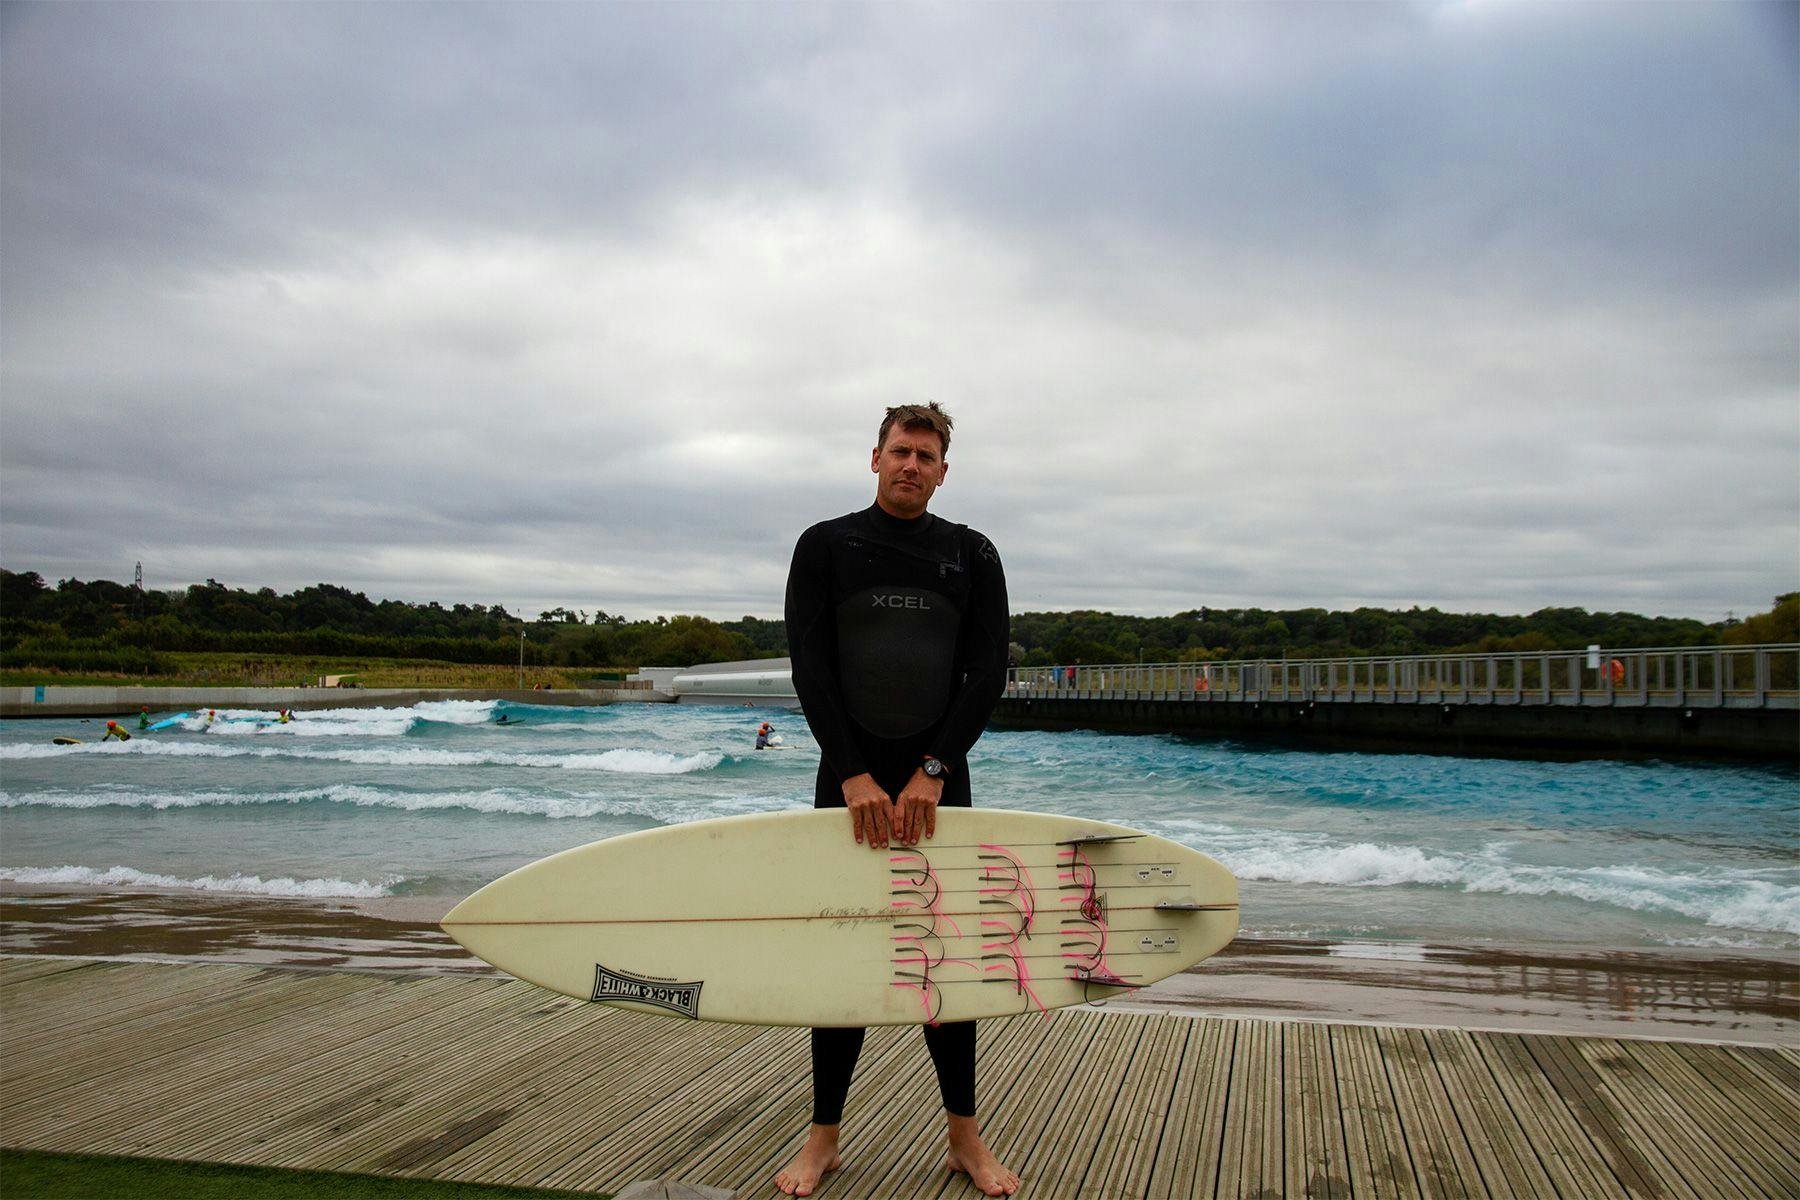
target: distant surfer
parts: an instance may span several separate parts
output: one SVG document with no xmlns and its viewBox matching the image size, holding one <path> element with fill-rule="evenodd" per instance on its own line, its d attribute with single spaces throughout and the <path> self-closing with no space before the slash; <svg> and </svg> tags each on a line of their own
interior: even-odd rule
<svg viewBox="0 0 1800 1200">
<path fill-rule="evenodd" d="M 140 731 L 147 730 L 150 726 L 150 722 L 147 707 L 141 707 L 138 719 L 138 727 Z"/>
<path fill-rule="evenodd" d="M 815 790 L 815 808 L 848 808 L 854 839 L 876 850 L 933 837 L 937 807 L 971 805 L 966 755 L 981 734 L 1005 684 L 1010 629 L 1004 575 L 997 551 L 982 534 L 926 512 L 932 496 L 945 479 L 952 422 L 934 403 L 888 408 L 870 462 L 878 481 L 876 502 L 867 509 L 812 526 L 798 540 L 788 581 L 785 616 L 796 692 L 822 754 Z M 967 1021 L 924 1026 L 946 1111 L 949 1169 L 963 1172 L 988 1196 L 1011 1195 L 1021 1183 L 982 1143 L 975 1103 L 975 1023 Z M 857 1027 L 812 1030 L 814 1106 L 807 1144 L 774 1179 L 781 1192 L 806 1197 L 825 1172 L 839 1167 L 839 1122 L 865 1032 Z"/>
<path fill-rule="evenodd" d="M 503 713 L 495 718 L 494 723 L 498 725 L 506 725 L 512 723 L 510 717 Z"/>
<path fill-rule="evenodd" d="M 104 742 L 115 738 L 122 742 L 130 740 L 131 736 L 126 730 L 115 721 L 109 719 L 106 723 L 106 730 L 101 740 Z"/>
<path fill-rule="evenodd" d="M 277 719 L 277 724 L 286 724 L 290 723 L 292 719 L 292 715 L 290 710 L 285 709 L 281 710 Z"/>
<path fill-rule="evenodd" d="M 769 722 L 765 721 L 760 724 L 756 737 L 755 748 L 758 752 L 769 747 L 772 727 Z"/>
</svg>

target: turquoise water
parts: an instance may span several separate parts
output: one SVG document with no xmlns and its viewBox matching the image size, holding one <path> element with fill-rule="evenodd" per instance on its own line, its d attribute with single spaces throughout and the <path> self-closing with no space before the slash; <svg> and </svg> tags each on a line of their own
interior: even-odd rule
<svg viewBox="0 0 1800 1200">
<path fill-rule="evenodd" d="M 980 741 L 972 762 L 978 804 L 1100 817 L 1180 840 L 1220 859 L 1243 881 L 1243 924 L 1248 934 L 1465 942 L 1800 947 L 1800 780 L 1791 768 L 1607 761 L 1565 763 L 1310 751 L 1158 736 L 994 731 Z M 0 878 L 317 897 L 460 896 L 511 868 L 569 846 L 653 825 L 809 806 L 818 751 L 798 713 L 656 704 L 557 710 L 481 702 L 441 702 L 402 709 L 307 712 L 285 727 L 234 719 L 274 715 L 225 711 L 209 729 L 198 719 L 124 743 L 97 744 L 103 722 L 11 720 L 0 727 Z M 791 748 L 756 753 L 754 729 L 770 719 Z M 81 746 L 53 747 L 57 735 L 88 739 Z M 502 711 L 522 725 L 494 726 Z"/>
</svg>

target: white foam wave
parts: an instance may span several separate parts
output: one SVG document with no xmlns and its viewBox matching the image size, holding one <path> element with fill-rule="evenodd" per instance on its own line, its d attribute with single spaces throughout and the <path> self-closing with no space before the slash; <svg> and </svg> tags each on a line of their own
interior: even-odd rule
<svg viewBox="0 0 1800 1200">
<path fill-rule="evenodd" d="M 205 710 L 178 723 L 181 730 L 218 736 L 239 736 L 272 733 L 300 737 L 400 737 L 422 723 L 477 725 L 490 721 L 498 701 L 424 701 L 405 708 L 359 707 L 299 711 L 285 724 L 276 723 L 280 711 L 257 709 L 215 709 L 209 723 Z"/>
<path fill-rule="evenodd" d="M 419 721 L 408 714 L 394 717 L 357 720 L 310 720 L 297 717 L 285 724 L 267 718 L 249 719 L 219 719 L 209 724 L 202 718 L 183 721 L 180 727 L 189 732 L 202 732 L 214 737 L 262 736 L 271 735 L 299 737 L 401 737 L 408 733 Z"/>
<path fill-rule="evenodd" d="M 0 809 L 26 808 L 85 809 L 120 808 L 158 811 L 323 802 L 420 812 L 458 810 L 543 817 L 552 819 L 621 816 L 643 818 L 669 825 L 715 817 L 779 811 L 801 806 L 807 797 L 788 795 L 737 795 L 699 798 L 635 797 L 580 793 L 556 795 L 510 789 L 452 792 L 418 792 L 392 791 L 358 785 L 333 785 L 320 788 L 261 793 L 204 792 L 182 793 L 128 791 L 0 793 Z"/>
<path fill-rule="evenodd" d="M 419 719 L 430 722 L 465 725 L 480 724 L 490 720 L 498 703 L 497 701 L 448 700 L 419 702 L 406 711 L 417 715 Z"/>
<path fill-rule="evenodd" d="M 1631 864 L 1584 867 L 1537 865 L 1510 860 L 1505 844 L 1490 845 L 1475 853 L 1424 850 L 1418 847 L 1367 842 L 1345 844 L 1324 836 L 1267 831 L 1208 834 L 1174 828 L 1179 822 L 1165 822 L 1168 834 L 1215 857 L 1242 880 L 1352 887 L 1438 886 L 1474 893 L 1562 897 L 1611 907 L 1688 916 L 1710 926 L 1800 935 L 1800 887 L 1768 879 L 1768 873 L 1751 870 L 1675 872 Z"/>
<path fill-rule="evenodd" d="M 245 746 L 189 742 L 158 742 L 144 737 L 127 742 L 86 743 L 72 746 L 21 744 L 0 746 L 0 759 L 33 759 L 92 754 L 109 755 L 144 755 L 180 758 L 228 758 L 241 757 L 290 758 L 351 763 L 368 766 L 446 767 L 495 765 L 574 770 L 595 770 L 615 773 L 671 775 L 710 770 L 728 760 L 722 753 L 703 751 L 685 755 L 623 747 L 596 753 L 535 754 L 488 750 L 452 750 L 421 747 L 318 749 L 278 746 Z"/>
<path fill-rule="evenodd" d="M 295 898 L 377 898 L 393 895 L 392 887 L 404 881 L 402 876 L 387 877 L 384 883 L 352 882 L 334 878 L 297 879 L 285 876 L 266 879 L 254 874 L 208 875 L 187 879 L 117 865 L 103 870 L 82 866 L 67 865 L 53 868 L 0 867 L 0 880 L 39 885 L 65 884 L 100 887 L 125 887 L 226 893 Z"/>
</svg>

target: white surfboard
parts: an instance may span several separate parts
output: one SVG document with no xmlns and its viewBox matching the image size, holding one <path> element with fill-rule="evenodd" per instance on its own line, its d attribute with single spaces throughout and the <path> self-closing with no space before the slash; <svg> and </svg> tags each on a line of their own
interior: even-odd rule
<svg viewBox="0 0 1800 1200">
<path fill-rule="evenodd" d="M 953 1021 L 1034 1012 L 1105 999 L 1176 973 L 1224 948 L 1238 928 L 1237 881 L 1215 860 L 1175 842 L 1095 820 L 993 809 L 943 809 L 933 839 L 879 850 L 854 843 L 845 810 L 812 810 L 718 819 L 639 832 L 581 846 L 527 865 L 480 889 L 444 916 L 443 928 L 469 951 L 515 976 L 570 996 L 680 1017 L 764 1025 L 855 1026 Z"/>
</svg>

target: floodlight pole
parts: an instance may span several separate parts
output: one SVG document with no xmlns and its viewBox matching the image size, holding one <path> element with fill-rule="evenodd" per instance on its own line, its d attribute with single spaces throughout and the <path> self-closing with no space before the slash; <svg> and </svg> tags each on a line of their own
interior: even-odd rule
<svg viewBox="0 0 1800 1200">
<path fill-rule="evenodd" d="M 523 664 L 526 630 L 522 625 L 520 635 L 520 644 L 518 678 L 518 689 L 523 691 Z"/>
</svg>

